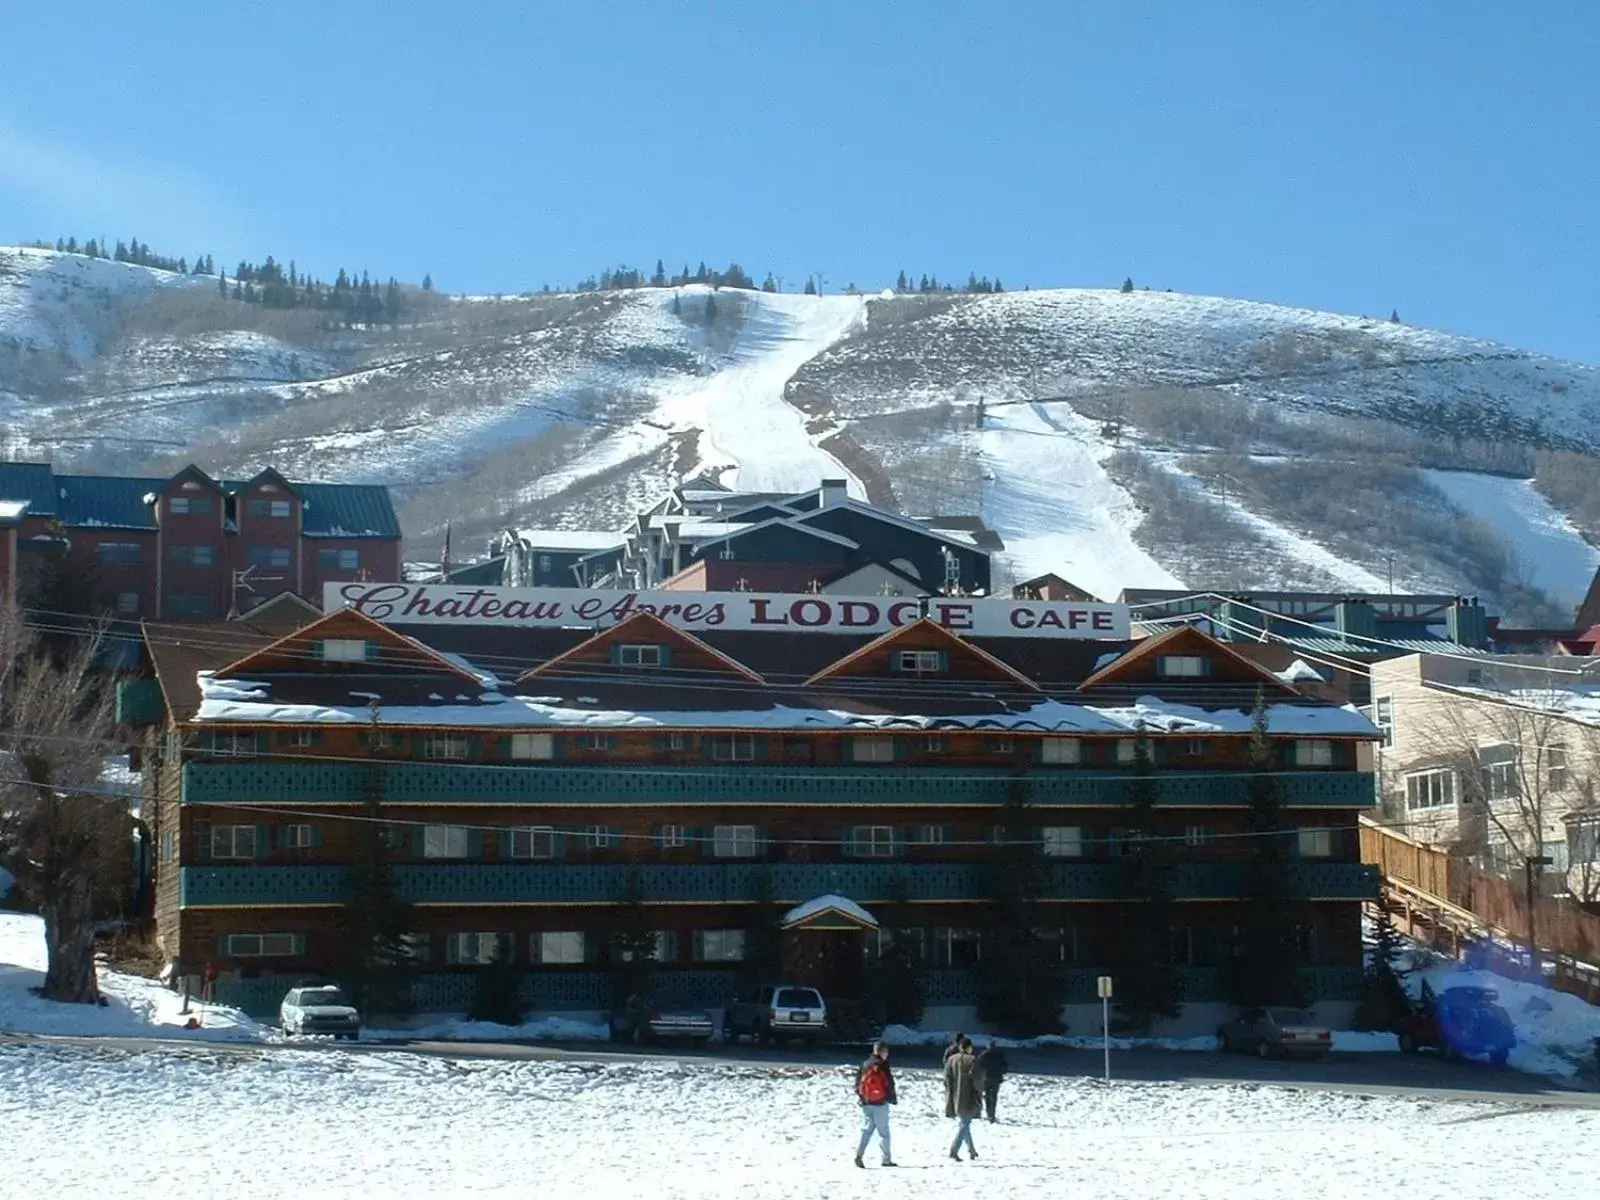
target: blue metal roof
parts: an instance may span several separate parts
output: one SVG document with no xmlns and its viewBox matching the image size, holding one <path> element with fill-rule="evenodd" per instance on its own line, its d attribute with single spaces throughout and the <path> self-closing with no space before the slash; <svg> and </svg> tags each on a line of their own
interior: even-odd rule
<svg viewBox="0 0 1600 1200">
<path fill-rule="evenodd" d="M 379 485 L 343 485 L 312 483 L 295 485 L 305 504 L 302 519 L 302 533 L 310 537 L 366 538 L 398 538 L 402 535 L 386 487 Z"/>
<path fill-rule="evenodd" d="M 59 500 L 59 516 L 63 525 L 71 527 L 98 527 L 152 530 L 156 528 L 152 507 L 145 502 L 144 497 L 163 488 L 168 481 L 153 478 L 57 475 L 55 479 Z"/>
<path fill-rule="evenodd" d="M 47 464 L 34 463 L 0 462 L 0 500 L 28 501 L 30 516 L 54 516 L 58 512 L 56 489 L 51 466 Z"/>
</svg>

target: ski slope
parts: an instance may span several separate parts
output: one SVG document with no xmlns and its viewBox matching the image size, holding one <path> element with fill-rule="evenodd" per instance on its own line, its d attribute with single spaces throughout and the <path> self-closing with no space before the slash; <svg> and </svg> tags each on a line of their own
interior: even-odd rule
<svg viewBox="0 0 1600 1200">
<path fill-rule="evenodd" d="M 1585 540 L 1571 521 L 1551 506 L 1530 480 L 1461 471 L 1423 470 L 1424 477 L 1462 511 L 1487 523 L 1508 543 L 1515 556 L 1517 567 L 1527 575 L 1527 582 L 1549 594 L 1554 600 L 1575 608 L 1582 601 L 1600 563 L 1600 550 Z"/>
</svg>

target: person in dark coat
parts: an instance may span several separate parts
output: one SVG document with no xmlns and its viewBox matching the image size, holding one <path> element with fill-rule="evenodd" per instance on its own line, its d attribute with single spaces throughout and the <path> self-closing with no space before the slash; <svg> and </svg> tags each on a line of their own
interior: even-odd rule
<svg viewBox="0 0 1600 1200">
<path fill-rule="evenodd" d="M 967 1146 L 970 1160 L 978 1158 L 971 1134 L 971 1121 L 982 1113 L 983 1075 L 969 1041 L 963 1039 L 957 1051 L 945 1064 L 946 1116 L 958 1120 L 958 1130 L 949 1152 L 951 1159 L 960 1160 L 959 1150 L 963 1143 Z"/>
<path fill-rule="evenodd" d="M 854 1162 L 859 1169 L 865 1166 L 863 1159 L 875 1132 L 880 1139 L 883 1167 L 894 1167 L 891 1151 L 889 1107 L 897 1103 L 897 1093 L 889 1062 L 889 1047 L 881 1041 L 876 1043 L 870 1056 L 861 1066 L 856 1074 L 854 1090 L 862 1111 L 862 1130 Z"/>
<path fill-rule="evenodd" d="M 1004 1053 L 991 1038 L 981 1053 L 977 1055 L 977 1062 L 983 1074 L 983 1096 L 986 1119 L 991 1123 L 995 1123 L 998 1091 L 1009 1065 Z"/>
<path fill-rule="evenodd" d="M 947 1063 L 959 1050 L 960 1046 L 968 1040 L 963 1032 L 958 1031 L 953 1034 L 952 1040 L 943 1051 L 943 1062 Z"/>
</svg>

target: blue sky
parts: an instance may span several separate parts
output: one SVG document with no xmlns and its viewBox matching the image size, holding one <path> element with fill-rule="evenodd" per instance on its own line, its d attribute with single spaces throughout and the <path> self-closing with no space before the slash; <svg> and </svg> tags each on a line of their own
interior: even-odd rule
<svg viewBox="0 0 1600 1200">
<path fill-rule="evenodd" d="M 611 264 L 741 263 L 758 278 L 772 270 L 790 290 L 816 271 L 833 287 L 885 285 L 899 269 L 963 280 L 970 269 L 1018 286 L 1139 284 L 1387 315 L 1597 362 L 1600 342 L 1600 3 L 1386 2 L 1378 0 L 894 3 L 889 0 L 419 3 L 9 0 L 0 84 L 0 239 L 132 234 L 171 254 L 290 259 L 329 276 L 341 265 L 472 292 L 513 291 L 576 279 Z"/>
</svg>

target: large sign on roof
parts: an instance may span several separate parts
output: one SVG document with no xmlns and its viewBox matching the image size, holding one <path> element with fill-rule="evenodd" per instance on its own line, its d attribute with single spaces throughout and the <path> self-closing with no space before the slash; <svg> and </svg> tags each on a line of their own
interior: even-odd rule
<svg viewBox="0 0 1600 1200">
<path fill-rule="evenodd" d="M 387 624 L 461 624 L 556 627 L 607 627 L 640 612 L 650 612 L 687 631 L 776 629 L 795 633 L 880 634 L 918 620 L 923 613 L 953 631 L 987 637 L 1044 637 L 1112 640 L 1129 637 L 1128 609 L 1123 605 L 962 597 L 848 597 L 823 594 L 784 595 L 736 592 L 632 591 L 562 588 L 501 588 L 446 585 L 354 582 L 324 584 L 324 612 L 352 607 Z"/>
</svg>

